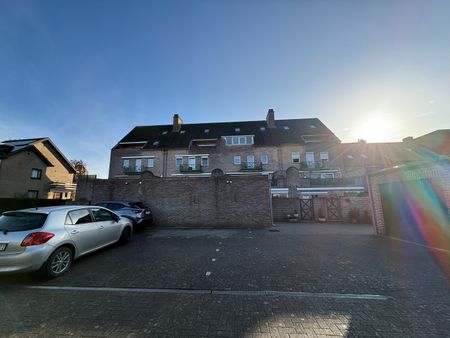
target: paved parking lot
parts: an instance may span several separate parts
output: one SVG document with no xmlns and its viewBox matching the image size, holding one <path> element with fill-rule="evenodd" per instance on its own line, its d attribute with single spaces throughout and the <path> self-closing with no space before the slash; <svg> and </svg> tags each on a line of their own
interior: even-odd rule
<svg viewBox="0 0 450 338">
<path fill-rule="evenodd" d="M 449 289 L 450 255 L 443 251 L 430 251 L 426 248 L 394 240 L 373 236 L 370 226 L 337 224 L 283 224 L 270 229 L 248 230 L 215 230 L 153 229 L 137 234 L 129 245 L 122 247 L 111 247 L 79 260 L 68 274 L 58 279 L 46 281 L 28 276 L 3 276 L 0 285 L 0 336 L 78 336 L 157 337 L 192 336 L 220 337 L 383 336 L 448 336 L 450 331 L 450 294 Z"/>
</svg>

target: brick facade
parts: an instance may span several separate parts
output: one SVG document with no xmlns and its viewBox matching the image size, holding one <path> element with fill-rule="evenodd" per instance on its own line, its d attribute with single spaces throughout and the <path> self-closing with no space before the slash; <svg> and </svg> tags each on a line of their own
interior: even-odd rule
<svg viewBox="0 0 450 338">
<path fill-rule="evenodd" d="M 267 177 L 260 176 L 234 177 L 225 176 L 196 178 L 182 177 L 173 177 L 169 178 L 149 177 L 144 176 L 126 179 L 82 180 L 78 182 L 77 201 L 94 204 L 103 200 L 132 200 L 141 201 L 148 205 L 153 211 L 155 224 L 159 226 L 174 227 L 225 227 L 230 228 L 267 227 L 272 225 L 272 214 L 270 189 Z"/>
<path fill-rule="evenodd" d="M 398 182 L 416 181 L 424 179 L 432 179 L 438 185 L 442 192 L 443 196 L 443 200 L 447 207 L 449 216 L 450 216 L 450 172 L 448 160 L 431 163 L 416 165 L 412 165 L 389 169 L 373 174 L 369 176 L 369 194 L 371 205 L 371 210 L 376 234 L 381 235 L 386 235 L 386 227 L 382 204 L 380 189 L 380 185 Z"/>
</svg>

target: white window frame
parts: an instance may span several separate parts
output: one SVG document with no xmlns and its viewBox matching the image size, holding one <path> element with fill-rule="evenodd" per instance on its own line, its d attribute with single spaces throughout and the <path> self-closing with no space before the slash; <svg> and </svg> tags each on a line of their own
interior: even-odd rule
<svg viewBox="0 0 450 338">
<path fill-rule="evenodd" d="M 201 159 L 201 166 L 209 166 L 209 157 L 205 156 L 202 156 Z"/>
<path fill-rule="evenodd" d="M 153 168 L 154 166 L 154 158 L 148 158 L 147 161 L 147 168 Z"/>
<path fill-rule="evenodd" d="M 175 157 L 175 163 L 176 167 L 179 167 L 183 165 L 183 157 L 179 156 L 177 157 Z M 180 163 L 177 162 L 179 161 Z"/>
<path fill-rule="evenodd" d="M 254 135 L 237 135 L 233 136 L 226 136 L 222 137 L 225 139 L 225 144 L 229 146 L 244 145 L 253 145 L 254 143 Z"/>
<path fill-rule="evenodd" d="M 323 164 L 329 161 L 329 156 L 328 151 L 322 151 L 324 152 L 320 152 L 320 160 L 322 163 Z"/>
<path fill-rule="evenodd" d="M 291 155 L 292 163 L 300 163 L 301 155 L 301 153 L 299 152 L 292 152 Z"/>
<path fill-rule="evenodd" d="M 241 160 L 241 156 L 239 155 L 235 155 L 233 161 L 234 165 L 241 165 L 242 161 Z"/>
<path fill-rule="evenodd" d="M 247 167 L 250 168 L 254 168 L 255 166 L 255 158 L 253 154 L 248 154 L 246 158 L 247 162 Z"/>
<path fill-rule="evenodd" d="M 124 168 L 130 168 L 130 160 L 128 159 L 123 159 L 122 166 Z"/>
<path fill-rule="evenodd" d="M 305 155 L 305 159 L 307 163 L 307 166 L 313 168 L 315 167 L 315 157 L 314 152 L 306 152 Z"/>
<path fill-rule="evenodd" d="M 135 162 L 135 171 L 137 172 L 141 172 L 142 170 L 142 159 L 136 159 Z"/>
<path fill-rule="evenodd" d="M 269 162 L 269 156 L 266 154 L 264 154 L 260 156 L 260 160 L 261 164 L 268 164 Z"/>
<path fill-rule="evenodd" d="M 196 160 L 195 156 L 191 156 L 189 157 L 188 158 L 188 167 L 192 169 L 193 170 L 195 170 L 196 166 Z"/>
</svg>

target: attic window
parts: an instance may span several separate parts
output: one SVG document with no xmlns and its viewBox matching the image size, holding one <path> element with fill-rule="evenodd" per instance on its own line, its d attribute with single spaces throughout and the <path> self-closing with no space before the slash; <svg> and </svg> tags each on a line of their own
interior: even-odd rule
<svg viewBox="0 0 450 338">
<path fill-rule="evenodd" d="M 346 155 L 348 159 L 353 159 L 353 155 L 349 154 Z"/>
<path fill-rule="evenodd" d="M 159 145 L 160 141 L 155 141 L 154 143 L 153 141 L 153 146 L 155 146 Z"/>
<path fill-rule="evenodd" d="M 285 130 L 289 130 L 289 126 L 285 126 L 283 127 Z"/>
<path fill-rule="evenodd" d="M 265 131 L 267 129 L 264 127 L 260 127 L 261 132 L 262 131 Z"/>
<path fill-rule="evenodd" d="M 309 127 L 312 129 L 315 129 L 317 127 L 313 124 L 312 123 Z"/>
<path fill-rule="evenodd" d="M 365 154 L 361 154 L 361 157 L 365 159 L 366 159 L 369 157 Z"/>
<path fill-rule="evenodd" d="M 185 134 L 186 131 L 185 130 L 181 130 L 180 133 L 181 134 Z"/>
<path fill-rule="evenodd" d="M 206 129 L 205 128 L 204 133 L 209 133 L 210 131 L 210 129 Z"/>
<path fill-rule="evenodd" d="M 235 128 L 235 132 L 240 132 L 240 128 Z"/>
<path fill-rule="evenodd" d="M 169 131 L 164 131 L 163 130 L 162 135 L 166 135 L 168 132 Z"/>
</svg>

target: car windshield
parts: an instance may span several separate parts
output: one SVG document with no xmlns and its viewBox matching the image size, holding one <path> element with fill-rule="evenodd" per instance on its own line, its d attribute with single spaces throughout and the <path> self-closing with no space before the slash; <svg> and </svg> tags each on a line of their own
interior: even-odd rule
<svg viewBox="0 0 450 338">
<path fill-rule="evenodd" d="M 10 232 L 19 231 L 24 231 L 37 229 L 42 227 L 46 221 L 47 215 L 42 213 L 20 212 L 4 212 L 0 217 L 0 231 L 12 231 Z"/>
</svg>

